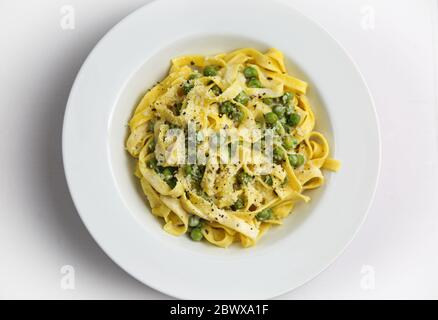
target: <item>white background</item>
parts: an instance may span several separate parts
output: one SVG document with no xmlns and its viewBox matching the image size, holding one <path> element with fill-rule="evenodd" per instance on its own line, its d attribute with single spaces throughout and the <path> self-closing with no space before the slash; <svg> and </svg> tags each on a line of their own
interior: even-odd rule
<svg viewBox="0 0 438 320">
<path fill-rule="evenodd" d="M 66 101 L 76 74 L 87 55 L 99 39 L 121 18 L 149 1 L 143 0 L 41 0 L 37 1 L 1 0 L 0 5 L 0 244 L 0 298 L 157 299 L 168 297 L 145 286 L 132 278 L 111 261 L 100 249 L 83 226 L 70 198 L 63 172 L 61 152 L 61 130 Z M 438 298 L 438 71 L 438 6 L 436 0 L 331 0 L 288 0 L 291 4 L 326 28 L 345 48 L 357 63 L 365 78 L 374 97 L 381 127 L 383 154 L 381 176 L 375 200 L 368 217 L 360 232 L 342 256 L 324 272 L 312 281 L 280 298 L 285 299 L 353 299 Z M 60 286 L 62 265 L 72 265 L 75 269 L 76 286 L 74 290 L 65 290 Z M 63 30 L 60 25 L 62 5 L 72 5 L 76 15 L 75 30 Z M 284 29 L 284 37 L 293 37 Z M 374 286 L 369 280 L 375 274 Z"/>
</svg>

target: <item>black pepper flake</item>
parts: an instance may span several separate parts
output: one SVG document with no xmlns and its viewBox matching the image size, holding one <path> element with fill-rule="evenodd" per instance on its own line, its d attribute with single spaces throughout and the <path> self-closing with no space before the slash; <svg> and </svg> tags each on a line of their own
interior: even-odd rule
<svg viewBox="0 0 438 320">
<path fill-rule="evenodd" d="M 271 77 L 267 77 L 268 80 L 273 80 L 273 78 Z"/>
<path fill-rule="evenodd" d="M 194 61 L 191 61 L 190 63 L 192 66 L 195 65 Z"/>
</svg>

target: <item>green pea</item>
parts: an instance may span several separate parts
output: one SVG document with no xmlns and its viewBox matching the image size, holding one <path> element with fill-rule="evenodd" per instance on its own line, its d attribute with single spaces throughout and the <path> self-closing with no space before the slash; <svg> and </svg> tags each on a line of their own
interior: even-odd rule
<svg viewBox="0 0 438 320">
<path fill-rule="evenodd" d="M 258 73 L 256 69 L 252 67 L 249 66 L 245 68 L 243 72 L 245 77 L 248 79 L 254 78 L 258 77 Z"/>
<path fill-rule="evenodd" d="M 288 105 L 292 100 L 293 96 L 293 94 L 289 92 L 286 92 L 281 98 L 281 100 L 284 105 Z"/>
<path fill-rule="evenodd" d="M 290 149 L 294 148 L 297 144 L 297 140 L 293 137 L 288 135 L 283 138 L 283 145 L 286 149 Z"/>
<path fill-rule="evenodd" d="M 304 164 L 305 160 L 305 159 L 304 155 L 300 154 L 296 155 L 298 156 L 297 168 L 298 167 Z"/>
<path fill-rule="evenodd" d="M 247 82 L 247 86 L 251 88 L 262 88 L 261 82 L 257 79 L 256 78 L 252 78 Z"/>
<path fill-rule="evenodd" d="M 222 92 L 222 91 L 219 86 L 215 85 L 210 89 L 216 96 L 219 96 Z"/>
<path fill-rule="evenodd" d="M 155 171 L 158 167 L 158 161 L 155 159 L 151 159 L 147 161 L 147 167 L 150 169 L 154 169 Z"/>
<path fill-rule="evenodd" d="M 173 173 L 171 169 L 167 167 L 165 168 L 164 169 L 162 173 L 164 177 L 165 180 L 168 180 L 172 178 L 173 177 Z"/>
<path fill-rule="evenodd" d="M 201 74 L 197 72 L 193 73 L 189 76 L 189 78 L 187 79 L 192 80 L 196 79 L 202 76 L 201 75 Z"/>
<path fill-rule="evenodd" d="M 264 98 L 263 100 L 263 104 L 264 102 L 265 104 L 270 106 L 271 105 L 275 102 L 274 101 L 272 98 Z"/>
<path fill-rule="evenodd" d="M 246 185 L 247 184 L 252 180 L 252 176 L 251 176 L 247 173 L 243 171 L 242 170 L 239 174 L 238 172 L 237 178 L 238 182 L 242 185 Z"/>
<path fill-rule="evenodd" d="M 275 114 L 277 114 L 278 117 L 283 117 L 285 113 L 286 110 L 284 106 L 279 105 L 275 105 L 272 109 Z"/>
<path fill-rule="evenodd" d="M 244 208 L 245 205 L 243 200 L 240 197 L 233 205 L 233 210 L 238 210 Z"/>
<path fill-rule="evenodd" d="M 297 154 L 289 154 L 288 156 L 289 162 L 291 166 L 296 167 L 298 162 L 298 159 Z"/>
<path fill-rule="evenodd" d="M 243 105 L 247 105 L 249 101 L 249 98 L 247 94 L 243 91 L 241 91 L 234 99 L 239 103 L 241 103 Z"/>
<path fill-rule="evenodd" d="M 279 147 L 275 147 L 273 151 L 273 155 L 274 161 L 279 162 L 283 160 L 284 158 L 284 153 L 283 149 Z"/>
<path fill-rule="evenodd" d="M 287 118 L 287 123 L 292 126 L 294 126 L 298 125 L 301 119 L 300 115 L 297 113 L 291 113 Z"/>
<path fill-rule="evenodd" d="M 273 184 L 273 180 L 271 175 L 267 175 L 264 177 L 264 181 L 267 185 L 272 186 Z"/>
<path fill-rule="evenodd" d="M 200 228 L 193 228 L 191 231 L 190 236 L 192 240 L 197 241 L 198 241 L 202 240 L 203 236 L 202 232 Z"/>
<path fill-rule="evenodd" d="M 288 156 L 290 164 L 295 168 L 300 166 L 304 164 L 305 159 L 303 155 L 301 154 L 289 154 Z"/>
<path fill-rule="evenodd" d="M 193 89 L 194 85 L 193 83 L 189 82 L 185 82 L 183 85 L 182 89 L 183 89 L 184 94 L 187 94 Z"/>
<path fill-rule="evenodd" d="M 209 77 L 218 75 L 217 74 L 217 66 L 209 65 L 211 66 L 206 66 L 203 71 L 204 76 L 208 76 Z"/>
<path fill-rule="evenodd" d="M 219 112 L 222 114 L 228 114 L 233 111 L 234 107 L 233 103 L 229 101 L 222 102 L 219 108 Z"/>
<path fill-rule="evenodd" d="M 190 227 L 196 227 L 200 224 L 200 220 L 199 216 L 193 215 L 192 214 L 189 218 L 188 223 Z"/>
<path fill-rule="evenodd" d="M 271 219 L 273 214 L 273 212 L 271 208 L 268 208 L 263 210 L 256 215 L 257 220 L 261 221 L 265 221 Z"/>
<path fill-rule="evenodd" d="M 269 124 L 273 125 L 274 124 L 278 121 L 278 117 L 274 112 L 270 112 L 264 115 L 265 118 L 265 121 Z"/>
<path fill-rule="evenodd" d="M 234 121 L 238 123 L 242 122 L 242 121 L 244 118 L 244 113 L 239 110 L 234 110 L 231 115 L 231 117 Z"/>
</svg>

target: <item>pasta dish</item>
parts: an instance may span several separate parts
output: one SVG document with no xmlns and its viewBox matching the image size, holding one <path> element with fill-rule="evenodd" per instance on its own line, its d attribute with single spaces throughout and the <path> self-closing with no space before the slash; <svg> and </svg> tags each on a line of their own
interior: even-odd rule
<svg viewBox="0 0 438 320">
<path fill-rule="evenodd" d="M 192 55 L 173 58 L 168 76 L 147 91 L 136 108 L 129 124 L 130 131 L 125 147 L 136 162 L 135 175 L 139 178 L 142 189 L 149 203 L 153 214 L 162 219 L 165 231 L 176 236 L 187 234 L 194 241 L 203 240 L 220 247 L 227 247 L 236 241 L 244 247 L 253 246 L 271 226 L 278 225 L 291 213 L 298 202 L 311 200 L 304 191 L 320 187 L 324 182 L 324 170 L 338 171 L 341 163 L 330 157 L 329 145 L 323 134 L 315 130 L 315 117 L 306 95 L 307 83 L 288 74 L 286 69 L 282 52 L 276 49 L 270 49 L 264 54 L 250 47 L 212 56 Z"/>
</svg>

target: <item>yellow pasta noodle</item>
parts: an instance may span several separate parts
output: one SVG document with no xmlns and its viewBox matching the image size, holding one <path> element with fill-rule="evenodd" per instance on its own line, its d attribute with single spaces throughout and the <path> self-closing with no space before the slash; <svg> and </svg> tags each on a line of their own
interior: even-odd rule
<svg viewBox="0 0 438 320">
<path fill-rule="evenodd" d="M 307 83 L 287 73 L 282 51 L 271 49 L 264 53 L 252 48 L 245 48 L 228 53 L 222 53 L 214 56 L 192 55 L 173 58 L 168 76 L 148 91 L 137 106 L 129 123 L 130 132 L 126 142 L 126 149 L 136 162 L 136 168 L 134 174 L 138 177 L 153 214 L 163 220 L 164 231 L 176 236 L 187 234 L 195 241 L 203 240 L 220 247 L 227 247 L 237 241 L 245 248 L 255 245 L 271 226 L 278 225 L 293 211 L 296 203 L 302 201 L 307 202 L 311 199 L 304 194 L 306 190 L 318 188 L 325 183 L 324 170 L 336 171 L 340 169 L 340 162 L 330 157 L 330 147 L 323 133 L 315 131 L 315 116 L 306 97 Z"/>
</svg>

